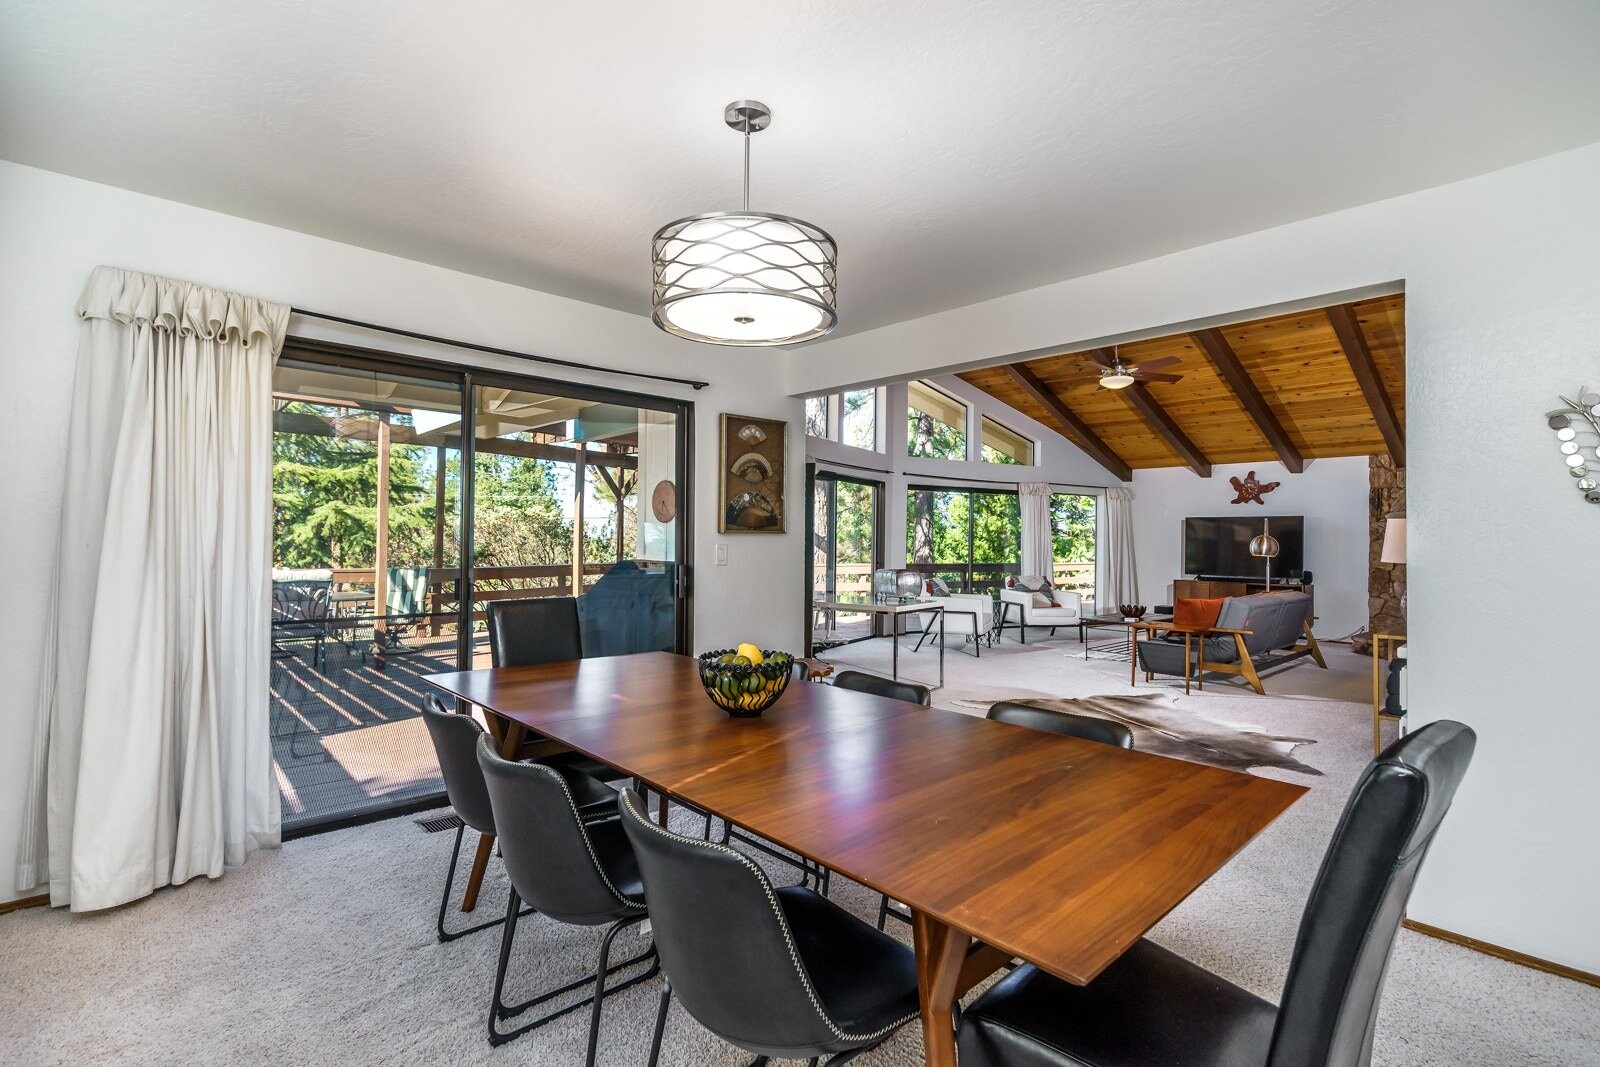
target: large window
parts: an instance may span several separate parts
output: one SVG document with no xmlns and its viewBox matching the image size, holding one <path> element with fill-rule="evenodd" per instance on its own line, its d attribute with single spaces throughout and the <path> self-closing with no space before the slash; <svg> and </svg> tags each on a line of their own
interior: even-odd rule
<svg viewBox="0 0 1600 1067">
<path fill-rule="evenodd" d="M 988 416 L 983 416 L 981 424 L 981 461 L 987 463 L 1018 465 L 1034 465 L 1034 442 L 999 423 Z"/>
<path fill-rule="evenodd" d="M 914 485 L 907 493 L 907 567 L 942 578 L 954 589 L 969 592 L 991 592 L 1003 586 L 1006 576 L 1019 573 L 1021 534 L 1019 497 L 1012 491 L 982 491 Z"/>
<path fill-rule="evenodd" d="M 966 405 L 924 381 L 915 381 L 908 384 L 907 427 L 907 452 L 910 457 L 952 460 L 967 459 Z"/>
<path fill-rule="evenodd" d="M 1083 599 L 1087 615 L 1094 604 L 1096 577 L 1097 513 L 1095 496 L 1058 493 L 1051 497 L 1052 546 L 1053 550 L 1052 584 L 1059 588 L 1079 593 Z"/>
</svg>

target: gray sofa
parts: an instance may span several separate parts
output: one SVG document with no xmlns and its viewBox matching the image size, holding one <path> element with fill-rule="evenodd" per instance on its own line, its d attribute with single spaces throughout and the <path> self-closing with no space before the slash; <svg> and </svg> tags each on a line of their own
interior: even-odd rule
<svg viewBox="0 0 1600 1067">
<path fill-rule="evenodd" d="M 1326 665 L 1311 629 L 1311 597 L 1303 592 L 1282 590 L 1226 599 L 1215 624 L 1195 646 L 1193 667 L 1201 674 L 1218 673 L 1243 677 L 1257 693 L 1265 693 L 1260 674 L 1308 657 L 1325 669 Z M 1148 677 L 1156 674 L 1185 675 L 1185 647 L 1182 633 L 1163 632 L 1161 624 L 1149 624 L 1152 638 L 1137 643 L 1139 664 Z"/>
</svg>

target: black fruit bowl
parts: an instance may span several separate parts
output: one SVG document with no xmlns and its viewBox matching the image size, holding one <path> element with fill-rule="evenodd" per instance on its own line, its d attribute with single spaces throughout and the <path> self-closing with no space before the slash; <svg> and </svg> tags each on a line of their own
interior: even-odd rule
<svg viewBox="0 0 1600 1067">
<path fill-rule="evenodd" d="M 721 656 L 734 654 L 735 650 L 721 648 L 697 656 L 701 681 L 712 702 L 732 717 L 757 717 L 780 698 L 792 677 L 793 660 L 790 654 L 762 649 L 763 663 L 747 665 L 716 662 Z"/>
</svg>

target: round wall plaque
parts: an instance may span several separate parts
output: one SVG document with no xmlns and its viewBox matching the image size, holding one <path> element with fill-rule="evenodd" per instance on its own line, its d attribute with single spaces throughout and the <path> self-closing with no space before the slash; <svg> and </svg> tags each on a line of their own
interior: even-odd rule
<svg viewBox="0 0 1600 1067">
<path fill-rule="evenodd" d="M 651 510 L 658 522 L 669 523 L 675 518 L 676 510 L 676 497 L 674 484 L 669 480 L 663 480 L 657 483 L 651 494 Z"/>
</svg>

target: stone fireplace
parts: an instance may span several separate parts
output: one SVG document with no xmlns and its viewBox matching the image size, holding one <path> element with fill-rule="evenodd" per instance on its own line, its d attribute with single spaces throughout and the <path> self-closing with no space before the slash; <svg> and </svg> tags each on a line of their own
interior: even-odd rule
<svg viewBox="0 0 1600 1067">
<path fill-rule="evenodd" d="M 1387 518 L 1406 515 L 1405 468 L 1396 466 L 1389 455 L 1369 457 L 1369 633 L 1403 633 L 1406 627 L 1400 604 L 1406 590 L 1406 569 L 1404 564 L 1384 564 L 1380 560 Z M 1357 639 L 1354 649 L 1364 654 L 1369 650 L 1366 639 Z"/>
</svg>

